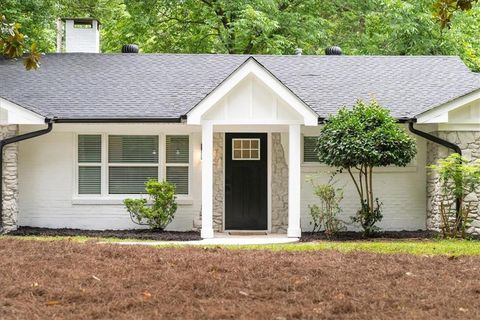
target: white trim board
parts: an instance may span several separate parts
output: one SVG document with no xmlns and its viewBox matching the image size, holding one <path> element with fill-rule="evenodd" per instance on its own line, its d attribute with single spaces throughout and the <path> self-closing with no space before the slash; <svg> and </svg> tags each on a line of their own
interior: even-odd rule
<svg viewBox="0 0 480 320">
<path fill-rule="evenodd" d="M 466 105 L 476 100 L 480 99 L 480 88 L 470 93 L 439 106 L 422 113 L 417 116 L 417 123 L 421 124 L 422 123 L 428 124 L 429 123 L 449 123 L 449 117 L 448 113 L 453 110 L 457 109 Z"/>
<path fill-rule="evenodd" d="M 5 99 L 0 97 L 0 110 L 2 110 L 2 118 L 0 119 L 1 124 L 5 125 L 6 124 L 45 124 L 45 117 L 42 116 L 25 108 Z M 6 115 L 3 114 L 6 110 Z"/>
<path fill-rule="evenodd" d="M 243 80 L 253 75 L 264 85 L 284 100 L 287 105 L 300 115 L 302 119 L 301 123 L 297 120 L 296 123 L 310 126 L 318 126 L 318 115 L 297 96 L 290 91 L 286 86 L 277 79 L 253 58 L 249 58 L 244 64 L 235 71 L 222 83 L 203 99 L 200 103 L 187 113 L 187 124 L 194 125 L 202 124 L 204 115 L 238 85 Z M 252 124 L 251 120 L 238 123 L 234 120 L 224 121 L 215 124 Z M 273 119 L 275 124 L 292 124 L 292 121 L 280 122 Z M 255 124 L 271 124 L 262 121 Z"/>
</svg>

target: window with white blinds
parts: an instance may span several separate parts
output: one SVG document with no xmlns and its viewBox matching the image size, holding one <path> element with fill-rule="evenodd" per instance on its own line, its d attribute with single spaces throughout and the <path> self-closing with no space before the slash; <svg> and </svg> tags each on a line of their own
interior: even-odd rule
<svg viewBox="0 0 480 320">
<path fill-rule="evenodd" d="M 190 158 L 189 135 L 165 135 L 165 150 L 159 151 L 159 135 L 118 135 L 96 134 L 80 134 L 78 138 L 77 158 L 78 166 L 77 179 L 79 195 L 94 195 L 141 194 L 145 193 L 145 182 L 152 178 L 157 179 L 164 179 L 176 185 L 177 195 L 189 195 L 189 174 Z M 160 164 L 163 158 L 158 155 L 165 151 L 165 166 L 162 172 Z"/>
<path fill-rule="evenodd" d="M 312 136 L 304 136 L 303 143 L 304 141 L 303 150 L 303 162 L 307 163 L 318 162 L 319 162 L 318 156 L 316 150 L 318 137 Z"/>
<path fill-rule="evenodd" d="M 158 167 L 159 163 L 158 150 L 158 136 L 154 135 L 108 135 L 108 194 L 137 194 L 145 192 L 145 183 L 150 179 L 158 179 Z"/>
<path fill-rule="evenodd" d="M 166 153 L 165 158 L 166 166 L 165 175 L 168 182 L 175 184 L 176 188 L 176 193 L 182 195 L 187 195 L 189 192 L 189 164 L 190 160 L 189 147 L 189 135 L 167 135 L 165 139 L 165 151 Z"/>
<path fill-rule="evenodd" d="M 101 192 L 101 135 L 78 135 L 78 194 L 100 194 Z"/>
</svg>

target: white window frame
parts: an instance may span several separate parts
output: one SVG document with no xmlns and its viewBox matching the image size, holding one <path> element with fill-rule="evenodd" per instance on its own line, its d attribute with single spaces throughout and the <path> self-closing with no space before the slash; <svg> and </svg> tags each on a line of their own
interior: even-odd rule
<svg viewBox="0 0 480 320">
<path fill-rule="evenodd" d="M 177 200 L 185 200 L 187 204 L 191 200 L 192 192 L 192 158 L 193 154 L 192 145 L 192 138 L 191 133 L 174 133 L 170 134 L 166 133 L 135 133 L 99 132 L 78 132 L 73 135 L 74 144 L 73 189 L 73 204 L 90 204 L 90 198 L 93 204 L 98 203 L 94 201 L 112 200 L 111 204 L 122 204 L 116 200 L 122 200 L 126 198 L 140 198 L 145 197 L 145 193 L 141 194 L 109 194 L 109 166 L 118 167 L 122 166 L 129 167 L 145 167 L 149 166 L 154 167 L 158 167 L 158 181 L 162 181 L 166 179 L 166 135 L 172 135 L 189 136 L 189 164 L 177 164 L 181 166 L 188 166 L 188 194 L 177 194 Z M 158 153 L 159 151 L 158 163 L 141 164 L 139 163 L 109 163 L 108 156 L 108 137 L 111 135 L 154 135 L 158 136 Z M 78 135 L 101 135 L 101 163 L 78 163 Z M 79 166 L 101 166 L 101 194 L 79 194 Z M 170 164 L 172 167 L 174 164 Z"/>
<path fill-rule="evenodd" d="M 175 195 L 180 199 L 183 198 L 187 198 L 191 195 L 192 181 L 192 150 L 192 139 L 191 135 L 187 133 L 183 134 L 179 133 L 174 133 L 170 134 L 166 132 L 163 136 L 163 144 L 164 148 L 162 151 L 163 156 L 162 160 L 163 166 L 163 176 L 165 181 L 167 178 L 167 172 L 166 174 L 167 167 L 188 167 L 188 194 L 179 194 Z M 189 152 L 188 163 L 167 163 L 166 158 L 166 140 L 167 136 L 188 136 L 189 142 L 188 148 Z"/>
<path fill-rule="evenodd" d="M 102 134 L 98 133 L 87 133 L 75 135 L 75 160 L 76 164 L 74 169 L 75 171 L 74 178 L 75 176 L 74 182 L 75 186 L 74 191 L 75 189 L 75 195 L 81 197 L 87 196 L 88 197 L 100 197 L 103 193 L 103 181 L 104 169 L 103 164 L 104 160 L 103 147 L 103 138 Z M 100 148 L 101 146 L 100 162 L 93 163 L 91 162 L 79 162 L 78 153 L 78 140 L 80 135 L 89 135 L 96 136 L 100 135 L 101 140 Z M 79 175 L 80 167 L 100 167 L 100 194 L 79 194 Z"/>
</svg>

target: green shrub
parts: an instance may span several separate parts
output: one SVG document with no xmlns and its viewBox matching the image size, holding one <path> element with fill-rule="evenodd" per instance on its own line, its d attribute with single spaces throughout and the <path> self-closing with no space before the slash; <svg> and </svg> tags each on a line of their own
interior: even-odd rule
<svg viewBox="0 0 480 320">
<path fill-rule="evenodd" d="M 149 196 L 149 199 L 125 199 L 124 204 L 133 222 L 140 225 L 147 225 L 153 229 L 162 230 L 173 220 L 177 207 L 174 185 L 166 181 L 159 182 L 154 179 L 150 179 L 146 184 L 145 190 Z M 147 204 L 150 199 L 153 204 L 149 205 Z"/>
<path fill-rule="evenodd" d="M 320 205 L 316 205 L 316 204 L 309 206 L 313 227 L 313 232 L 317 232 L 323 229 L 327 237 L 333 236 L 339 232 L 346 229 L 343 222 L 338 217 L 341 211 L 339 204 L 343 198 L 343 190 L 340 188 L 336 188 L 331 184 L 321 184 L 315 185 L 314 183 L 314 194 L 320 199 Z"/>
<path fill-rule="evenodd" d="M 445 238 L 465 238 L 467 230 L 472 220 L 470 217 L 474 209 L 470 204 L 465 202 L 465 197 L 469 194 L 477 191 L 480 187 L 480 160 L 471 163 L 466 159 L 456 153 L 438 161 L 436 165 L 429 166 L 430 169 L 439 174 L 439 179 L 441 184 L 441 188 L 438 195 L 440 199 L 440 212 L 441 223 L 440 227 L 442 234 Z M 458 202 L 458 212 L 457 209 L 457 200 Z"/>
</svg>

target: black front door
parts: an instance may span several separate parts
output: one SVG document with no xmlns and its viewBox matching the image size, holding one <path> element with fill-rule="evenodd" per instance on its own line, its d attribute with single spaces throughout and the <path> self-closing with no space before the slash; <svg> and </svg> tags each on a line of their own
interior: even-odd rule
<svg viewBox="0 0 480 320">
<path fill-rule="evenodd" d="M 267 230 L 267 133 L 226 133 L 225 172 L 225 230 Z"/>
</svg>

